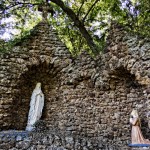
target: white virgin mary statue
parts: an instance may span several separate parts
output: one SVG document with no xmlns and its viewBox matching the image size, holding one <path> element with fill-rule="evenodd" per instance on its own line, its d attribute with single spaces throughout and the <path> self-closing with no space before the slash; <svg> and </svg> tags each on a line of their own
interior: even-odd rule
<svg viewBox="0 0 150 150">
<path fill-rule="evenodd" d="M 35 127 L 32 125 L 34 125 L 36 121 L 37 121 L 41 118 L 42 114 L 42 112 L 44 104 L 44 96 L 41 89 L 41 83 L 37 83 L 35 89 L 33 91 L 31 98 L 30 104 L 30 108 L 28 116 L 28 121 L 26 129 L 28 131 L 33 131 L 31 130 Z"/>
</svg>

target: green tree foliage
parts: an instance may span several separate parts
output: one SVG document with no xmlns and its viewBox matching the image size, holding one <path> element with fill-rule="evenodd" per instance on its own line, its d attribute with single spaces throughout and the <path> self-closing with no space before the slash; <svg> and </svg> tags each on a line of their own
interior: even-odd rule
<svg viewBox="0 0 150 150">
<path fill-rule="evenodd" d="M 37 10 L 43 11 L 40 7 L 44 5 L 49 6 L 51 15 L 48 16 L 48 21 L 58 33 L 61 39 L 65 42 L 67 46 L 73 54 L 77 54 L 82 50 L 86 50 L 92 53 L 98 53 L 103 50 L 105 43 L 106 38 L 108 29 L 112 20 L 124 25 L 131 31 L 137 34 L 145 36 L 150 37 L 149 27 L 150 27 L 150 0 L 89 0 L 0 0 L 0 34 L 4 33 L 6 30 L 11 29 L 12 32 L 14 28 L 19 33 L 12 37 L 19 39 L 27 34 L 31 29 L 34 26 L 41 20 L 41 13 Z M 5 18 L 10 18 L 14 21 L 10 22 L 5 22 Z M 7 45 L 2 39 L 2 45 Z"/>
</svg>

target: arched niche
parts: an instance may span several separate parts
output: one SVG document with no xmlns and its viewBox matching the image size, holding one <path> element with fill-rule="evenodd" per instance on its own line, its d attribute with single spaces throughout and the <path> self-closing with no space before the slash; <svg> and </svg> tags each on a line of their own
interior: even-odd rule
<svg viewBox="0 0 150 150">
<path fill-rule="evenodd" d="M 50 97 L 57 97 L 58 93 L 59 81 L 59 76 L 56 72 L 52 64 L 48 64 L 45 62 L 37 65 L 33 65 L 28 67 L 28 71 L 24 72 L 20 77 L 18 80 L 18 82 L 17 86 L 18 92 L 16 92 L 13 98 L 13 105 L 11 115 L 12 113 L 12 125 L 10 128 L 22 130 L 23 129 L 24 130 L 27 124 L 27 121 L 29 109 L 30 99 L 33 91 L 37 82 L 41 82 L 42 84 L 42 90 L 44 94 L 45 99 L 43 113 L 41 119 L 45 120 L 48 118 L 48 114 L 47 114 L 49 107 L 50 104 L 51 106 L 52 98 Z"/>
<path fill-rule="evenodd" d="M 114 115 L 113 122 L 115 122 L 111 124 L 112 128 L 116 134 L 116 138 L 120 138 L 129 137 L 129 141 L 131 134 L 130 136 L 131 131 L 130 130 L 129 117 L 131 112 L 133 108 L 138 110 L 141 119 L 142 125 L 142 130 L 143 134 L 146 138 L 150 138 L 148 130 L 149 130 L 148 127 L 146 115 L 147 109 L 148 108 L 146 104 L 146 97 L 144 97 L 144 93 L 143 92 L 146 88 L 145 86 L 140 84 L 136 79 L 135 75 L 130 73 L 127 69 L 121 66 L 122 67 L 117 68 L 109 73 L 109 84 L 110 86 L 109 93 L 113 94 L 112 95 L 112 100 L 110 97 L 109 101 L 113 101 L 114 105 L 112 106 L 115 107 L 116 105 L 116 109 L 113 110 Z"/>
</svg>

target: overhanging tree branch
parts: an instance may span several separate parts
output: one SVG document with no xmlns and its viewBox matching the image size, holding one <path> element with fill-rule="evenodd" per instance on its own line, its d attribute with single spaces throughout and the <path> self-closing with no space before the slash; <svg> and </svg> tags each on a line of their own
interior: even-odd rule
<svg viewBox="0 0 150 150">
<path fill-rule="evenodd" d="M 87 13 L 82 20 L 82 22 L 85 22 L 85 20 L 88 15 L 93 8 L 96 4 L 98 1 L 100 1 L 100 0 L 96 0 L 93 4 L 89 9 Z"/>
<path fill-rule="evenodd" d="M 13 2 L 15 3 L 11 3 L 9 6 L 5 7 L 4 7 L 2 11 L 4 11 L 8 10 L 12 8 L 18 7 L 18 5 L 21 9 L 21 7 L 26 7 L 28 5 L 29 6 L 33 6 L 41 4 L 39 3 L 33 3 L 19 2 Z M 21 6 L 19 5 L 23 5 L 24 6 Z M 2 9 L 2 8 L 1 7 L 1 9 Z"/>
<path fill-rule="evenodd" d="M 85 2 L 85 0 L 83 0 L 81 5 L 78 11 L 77 16 L 79 17 L 80 12 Z"/>
<path fill-rule="evenodd" d="M 65 5 L 62 0 L 51 0 L 51 2 L 55 3 L 57 5 L 62 8 L 62 9 L 71 19 L 74 23 L 74 24 L 80 31 L 82 35 L 86 40 L 88 45 L 94 53 L 98 53 L 98 50 L 96 45 L 93 40 L 91 36 L 86 29 L 83 23 L 83 22 L 80 21 L 78 17 L 72 10 L 73 9 L 71 9 L 66 6 Z"/>
</svg>

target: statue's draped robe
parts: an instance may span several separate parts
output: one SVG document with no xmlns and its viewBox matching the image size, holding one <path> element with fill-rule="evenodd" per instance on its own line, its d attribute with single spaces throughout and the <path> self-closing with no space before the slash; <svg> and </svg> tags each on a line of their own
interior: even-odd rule
<svg viewBox="0 0 150 150">
<path fill-rule="evenodd" d="M 138 117 L 131 116 L 130 121 L 131 125 L 132 123 L 131 139 L 131 143 L 134 144 L 150 144 L 150 141 L 149 140 L 144 138 L 141 131 L 140 126 L 140 121 Z"/>
<path fill-rule="evenodd" d="M 44 105 L 44 96 L 42 92 L 41 87 L 36 87 L 33 92 L 31 98 L 30 104 L 30 108 L 28 116 L 28 121 L 27 125 L 26 130 L 31 131 L 33 128 L 33 126 L 37 120 L 38 121 L 41 117 L 42 116 L 42 112 Z"/>
</svg>

